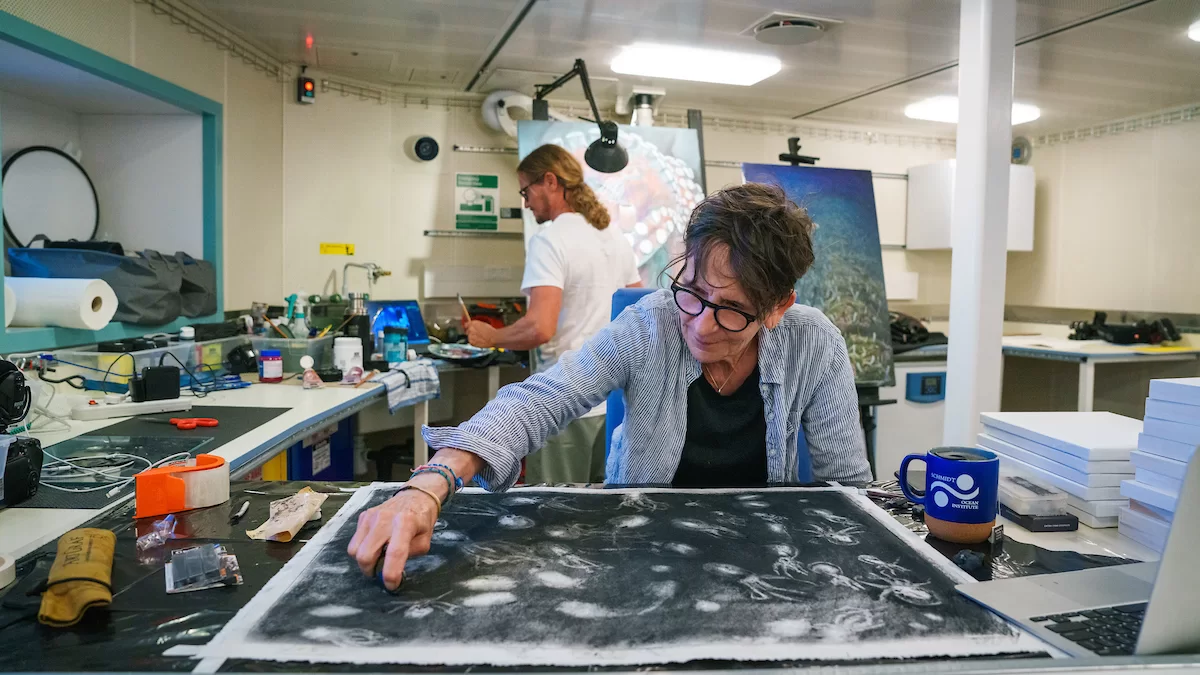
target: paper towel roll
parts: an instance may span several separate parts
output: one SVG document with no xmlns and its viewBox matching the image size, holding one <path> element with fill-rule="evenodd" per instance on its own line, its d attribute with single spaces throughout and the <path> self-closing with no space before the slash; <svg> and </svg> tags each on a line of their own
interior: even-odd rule
<svg viewBox="0 0 1200 675">
<path fill-rule="evenodd" d="M 9 327 L 12 323 L 17 307 L 17 297 L 11 286 L 5 285 L 4 301 L 5 303 L 5 328 Z"/>
<path fill-rule="evenodd" d="M 117 309 L 117 299 L 111 287 L 101 279 L 58 279 L 5 277 L 5 287 L 12 289 L 17 299 L 16 310 L 11 325 L 19 327 L 57 326 L 61 327 L 94 330 L 104 328 L 112 319 Z"/>
</svg>

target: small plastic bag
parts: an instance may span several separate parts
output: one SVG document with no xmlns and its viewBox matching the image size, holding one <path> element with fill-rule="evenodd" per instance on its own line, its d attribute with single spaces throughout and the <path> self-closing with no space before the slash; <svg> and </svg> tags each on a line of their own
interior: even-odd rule
<svg viewBox="0 0 1200 675">
<path fill-rule="evenodd" d="M 167 541 L 173 538 L 174 531 L 176 526 L 176 519 L 174 514 L 169 514 L 164 518 L 153 522 L 151 531 L 138 537 L 136 541 L 136 547 L 139 552 L 144 552 L 162 545 Z"/>
<path fill-rule="evenodd" d="M 237 559 L 220 544 L 211 544 L 173 551 L 165 567 L 166 589 L 168 594 L 200 590 L 225 586 L 241 585 L 243 581 Z"/>
</svg>

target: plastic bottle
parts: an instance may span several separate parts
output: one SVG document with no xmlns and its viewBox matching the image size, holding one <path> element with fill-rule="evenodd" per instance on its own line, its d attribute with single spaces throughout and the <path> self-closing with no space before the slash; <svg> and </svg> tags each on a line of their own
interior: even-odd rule
<svg viewBox="0 0 1200 675">
<path fill-rule="evenodd" d="M 299 339 L 304 339 L 310 334 L 310 328 L 306 320 L 307 307 L 308 303 L 301 295 L 294 300 L 292 323 L 289 326 L 294 336 Z"/>
<path fill-rule="evenodd" d="M 299 339 L 304 339 L 309 335 L 310 329 L 306 320 L 305 314 L 297 310 L 294 318 L 290 326 L 293 336 Z"/>
<path fill-rule="evenodd" d="M 260 383 L 280 383 L 283 379 L 283 361 L 280 350 L 272 350 L 269 349 L 260 351 L 259 376 Z"/>
<path fill-rule="evenodd" d="M 400 326 L 387 326 L 384 330 L 384 360 L 390 364 L 405 361 L 407 357 L 408 345 L 407 328 Z"/>
<path fill-rule="evenodd" d="M 340 337 L 335 339 L 333 359 L 335 367 L 342 371 L 343 376 L 355 367 L 363 370 L 363 344 L 361 339 L 356 337 Z"/>
</svg>

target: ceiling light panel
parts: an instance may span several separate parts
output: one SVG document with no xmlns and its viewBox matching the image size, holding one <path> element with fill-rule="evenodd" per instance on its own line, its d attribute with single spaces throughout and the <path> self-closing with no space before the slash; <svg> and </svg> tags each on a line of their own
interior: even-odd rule
<svg viewBox="0 0 1200 675">
<path fill-rule="evenodd" d="M 958 120 L 958 98 L 953 96 L 937 96 L 905 106 L 905 114 L 907 118 L 929 121 L 957 124 Z M 1012 122 L 1014 126 L 1037 120 L 1041 113 L 1038 107 L 1030 104 L 1013 102 L 1012 107 Z"/>
<path fill-rule="evenodd" d="M 618 74 L 743 86 L 753 85 L 779 72 L 782 66 L 780 60 L 773 56 L 666 45 L 640 43 L 623 47 L 611 63 L 612 70 Z"/>
</svg>

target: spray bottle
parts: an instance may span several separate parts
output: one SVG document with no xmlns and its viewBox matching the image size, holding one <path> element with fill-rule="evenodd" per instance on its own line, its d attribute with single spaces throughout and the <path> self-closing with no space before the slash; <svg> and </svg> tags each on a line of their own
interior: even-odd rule
<svg viewBox="0 0 1200 675">
<path fill-rule="evenodd" d="M 307 302 L 305 293 L 302 291 L 286 298 L 288 302 L 289 312 L 291 319 L 290 327 L 293 335 L 297 338 L 301 339 L 305 338 L 309 335 L 310 329 L 306 320 Z"/>
</svg>

